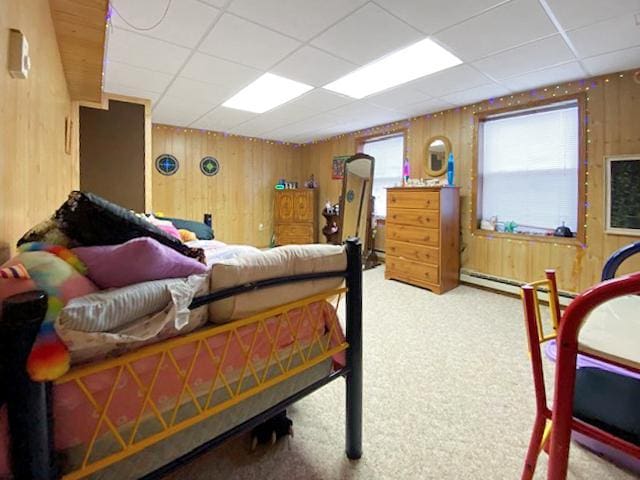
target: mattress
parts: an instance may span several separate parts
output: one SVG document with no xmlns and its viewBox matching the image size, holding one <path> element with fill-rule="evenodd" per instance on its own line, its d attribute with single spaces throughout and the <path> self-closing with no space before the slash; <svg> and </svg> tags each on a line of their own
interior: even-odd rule
<svg viewBox="0 0 640 480">
<path fill-rule="evenodd" d="M 252 344 L 251 360 L 255 370 L 270 377 L 276 374 L 274 362 L 270 361 L 271 345 L 269 338 L 277 339 L 278 357 L 298 361 L 297 355 L 291 355 L 296 339 L 303 347 L 311 347 L 330 331 L 333 337 L 325 340 L 333 345 L 341 344 L 344 339 L 334 307 L 323 300 L 301 308 L 287 311 L 288 321 L 280 323 L 278 316 L 266 319 L 264 323 L 266 331 L 255 332 L 259 324 L 253 323 L 237 328 L 238 335 L 227 344 L 227 333 L 210 336 L 207 342 L 212 353 L 224 361 L 216 367 L 204 348 L 195 353 L 196 346 L 192 343 L 176 346 L 171 351 L 177 366 L 185 372 L 194 362 L 187 382 L 196 397 L 200 398 L 210 390 L 211 380 L 219 369 L 230 386 L 244 378 L 240 391 L 248 389 L 255 380 L 251 375 L 243 375 L 247 346 Z M 72 381 L 54 386 L 54 403 L 55 449 L 65 453 L 71 465 L 76 462 L 94 433 L 99 417 L 77 383 Z M 119 379 L 108 413 L 109 418 L 119 431 L 129 434 L 144 402 L 144 394 L 133 376 L 125 370 Z M 183 381 L 172 362 L 164 360 L 150 396 L 163 414 L 171 417 L 182 388 Z M 105 405 L 117 375 L 116 368 L 83 377 L 83 384 L 99 405 Z M 161 353 L 132 362 L 133 369 L 143 385 L 150 385 Z M 8 472 L 8 439 L 6 409 L 0 410 L 0 478 Z M 113 436 L 103 423 L 97 445 L 99 453 L 109 452 L 116 444 Z M 181 395 L 176 418 L 187 415 L 195 408 L 188 395 Z M 217 382 L 211 400 L 212 406 L 229 398 L 224 383 Z M 147 405 L 143 415 L 148 421 L 138 434 L 157 428 L 160 424 Z M 332 361 L 344 366 L 344 352 L 340 352 Z M 227 414 L 223 412 L 213 416 L 220 421 Z M 267 362 L 270 366 L 269 371 L 265 372 Z M 162 459 L 161 465 L 169 460 Z"/>
</svg>

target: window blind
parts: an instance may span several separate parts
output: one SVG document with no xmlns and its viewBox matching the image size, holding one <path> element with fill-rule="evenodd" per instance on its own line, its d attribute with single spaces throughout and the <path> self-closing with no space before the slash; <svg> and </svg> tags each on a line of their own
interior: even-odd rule
<svg viewBox="0 0 640 480">
<path fill-rule="evenodd" d="M 513 221 L 519 226 L 517 230 L 534 232 L 538 229 L 554 229 L 563 223 L 573 231 L 577 232 L 578 212 L 579 115 L 576 101 L 565 104 L 552 106 L 547 110 L 504 117 L 489 118 L 483 122 L 481 133 L 480 158 L 480 169 L 482 185 L 481 196 L 481 208 L 482 218 L 487 220 L 496 215 L 499 222 Z"/>
<path fill-rule="evenodd" d="M 372 193 L 375 198 L 374 211 L 374 215 L 381 217 L 386 216 L 386 192 L 385 188 L 401 185 L 404 156 L 404 135 L 370 140 L 364 143 L 363 152 L 375 158 L 374 173 L 374 177 Z"/>
</svg>

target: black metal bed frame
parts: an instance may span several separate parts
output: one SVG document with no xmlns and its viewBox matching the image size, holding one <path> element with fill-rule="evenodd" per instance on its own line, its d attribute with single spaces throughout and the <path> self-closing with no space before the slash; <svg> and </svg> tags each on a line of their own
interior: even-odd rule
<svg viewBox="0 0 640 480">
<path fill-rule="evenodd" d="M 53 439 L 52 382 L 39 383 L 31 381 L 26 370 L 26 361 L 47 309 L 47 295 L 40 290 L 12 296 L 4 301 L 0 326 L 0 404 L 7 402 L 10 436 L 10 455 L 12 472 L 16 480 L 53 480 L 61 476 L 57 465 Z M 347 270 L 291 276 L 255 282 L 195 298 L 189 308 L 193 309 L 237 294 L 268 287 L 314 279 L 342 277 L 346 278 L 346 339 L 349 346 L 346 352 L 346 365 L 248 420 L 239 424 L 142 478 L 157 479 L 197 456 L 236 435 L 252 428 L 269 419 L 293 403 L 340 377 L 344 377 L 346 381 L 346 454 L 349 459 L 359 459 L 362 454 L 362 276 L 361 243 L 356 237 L 346 240 Z"/>
</svg>

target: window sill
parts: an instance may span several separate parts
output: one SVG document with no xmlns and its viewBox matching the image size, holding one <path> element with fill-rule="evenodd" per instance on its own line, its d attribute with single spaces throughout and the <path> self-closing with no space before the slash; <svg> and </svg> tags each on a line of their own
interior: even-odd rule
<svg viewBox="0 0 640 480">
<path fill-rule="evenodd" d="M 577 237 L 566 237 L 544 236 L 525 234 L 518 234 L 477 229 L 472 231 L 472 235 L 483 237 L 500 238 L 510 240 L 518 240 L 522 241 L 543 243 L 558 244 L 572 246 L 582 246 L 583 242 Z"/>
</svg>

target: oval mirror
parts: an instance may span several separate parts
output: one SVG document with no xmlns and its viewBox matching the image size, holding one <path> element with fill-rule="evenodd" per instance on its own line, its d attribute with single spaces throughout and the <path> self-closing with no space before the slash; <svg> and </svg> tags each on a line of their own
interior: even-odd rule
<svg viewBox="0 0 640 480">
<path fill-rule="evenodd" d="M 444 174 L 447 169 L 447 161 L 449 154 L 451 151 L 451 144 L 448 138 L 443 136 L 434 136 L 427 142 L 426 167 L 426 172 L 428 176 L 436 177 Z"/>
</svg>

